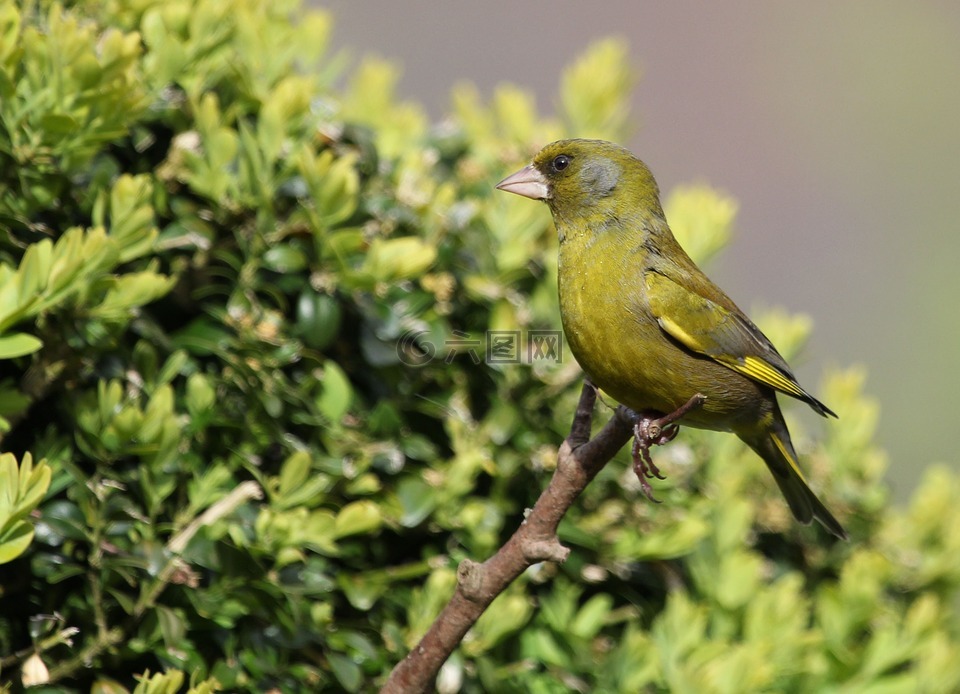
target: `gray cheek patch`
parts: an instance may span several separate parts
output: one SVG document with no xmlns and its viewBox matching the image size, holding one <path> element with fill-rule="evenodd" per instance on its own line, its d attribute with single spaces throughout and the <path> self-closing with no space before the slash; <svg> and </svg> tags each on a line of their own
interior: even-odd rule
<svg viewBox="0 0 960 694">
<path fill-rule="evenodd" d="M 612 194 L 618 183 L 621 175 L 621 169 L 616 163 L 607 160 L 586 164 L 580 174 L 584 190 L 591 193 L 598 198 L 606 197 Z"/>
</svg>

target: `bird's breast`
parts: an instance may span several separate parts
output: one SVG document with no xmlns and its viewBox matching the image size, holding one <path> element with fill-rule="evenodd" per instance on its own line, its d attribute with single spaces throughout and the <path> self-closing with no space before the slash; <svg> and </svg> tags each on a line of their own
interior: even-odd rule
<svg viewBox="0 0 960 694">
<path fill-rule="evenodd" d="M 605 248 L 602 238 L 589 245 L 570 243 L 569 236 L 560 247 L 559 268 L 559 300 L 564 332 L 571 350 L 581 367 L 594 383 L 618 401 L 635 410 L 673 411 L 698 392 L 708 397 L 704 407 L 684 418 L 687 424 L 709 429 L 730 430 L 739 419 L 749 415 L 758 394 L 755 384 L 709 358 L 691 353 L 665 335 L 650 310 L 646 294 L 644 253 Z"/>
</svg>

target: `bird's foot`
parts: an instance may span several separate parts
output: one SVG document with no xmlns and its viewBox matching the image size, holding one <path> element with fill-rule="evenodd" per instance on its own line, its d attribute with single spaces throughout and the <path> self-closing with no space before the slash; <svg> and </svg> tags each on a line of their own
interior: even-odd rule
<svg viewBox="0 0 960 694">
<path fill-rule="evenodd" d="M 645 411 L 638 413 L 634 428 L 634 441 L 632 451 L 634 471 L 640 481 L 643 494 L 653 502 L 660 503 L 653 495 L 651 486 L 648 480 L 652 478 L 665 479 L 651 459 L 650 448 L 654 445 L 663 445 L 674 439 L 679 431 L 678 421 L 689 412 L 702 406 L 707 398 L 698 392 L 683 405 L 672 412 L 664 415 L 656 411 Z"/>
<path fill-rule="evenodd" d="M 660 503 L 654 496 L 648 478 L 656 477 L 660 479 L 665 479 L 661 474 L 651 458 L 649 450 L 651 444 L 649 440 L 645 438 L 642 432 L 646 424 L 652 420 L 641 414 L 641 419 L 634 425 L 634 439 L 632 451 L 634 473 L 640 482 L 642 491 L 647 498 L 656 503 Z"/>
</svg>

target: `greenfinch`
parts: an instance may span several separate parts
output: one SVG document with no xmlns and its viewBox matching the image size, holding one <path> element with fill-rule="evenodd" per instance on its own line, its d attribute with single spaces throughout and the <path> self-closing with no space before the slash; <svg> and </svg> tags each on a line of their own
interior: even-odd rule
<svg viewBox="0 0 960 694">
<path fill-rule="evenodd" d="M 807 485 L 776 397 L 778 391 L 803 401 L 823 416 L 836 414 L 799 385 L 791 369 L 770 341 L 721 289 L 708 279 L 677 242 L 666 221 L 655 180 L 645 164 L 624 148 L 606 141 L 574 139 L 555 142 L 544 147 L 529 165 L 498 183 L 498 189 L 548 203 L 559 236 L 558 287 L 563 329 L 575 357 L 592 383 L 637 413 L 666 415 L 658 423 L 680 422 L 698 428 L 735 433 L 766 462 L 796 519 L 806 524 L 815 519 L 837 537 L 846 538 L 845 530 Z M 677 427 L 657 428 L 649 443 L 662 443 L 674 436 Z"/>
</svg>

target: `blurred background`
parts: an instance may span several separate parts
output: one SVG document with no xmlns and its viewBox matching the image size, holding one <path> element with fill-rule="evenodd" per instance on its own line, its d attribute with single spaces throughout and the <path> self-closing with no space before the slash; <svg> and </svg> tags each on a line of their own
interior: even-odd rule
<svg viewBox="0 0 960 694">
<path fill-rule="evenodd" d="M 607 2 L 600 7 L 577 3 L 496 1 L 457 3 L 332 0 L 319 4 L 334 13 L 334 45 L 355 60 L 370 52 L 398 62 L 405 69 L 398 94 L 422 103 L 437 121 L 446 113 L 450 88 L 459 81 L 474 82 L 486 96 L 498 82 L 512 82 L 536 93 L 541 113 L 553 112 L 560 71 L 597 38 L 616 35 L 627 39 L 640 80 L 634 94 L 635 135 L 625 144 L 649 164 L 665 193 L 677 184 L 704 181 L 734 196 L 741 203 L 734 240 L 706 270 L 748 313 L 772 305 L 813 316 L 815 331 L 802 359 L 795 364 L 801 381 L 816 392 L 821 373 L 830 366 L 865 365 L 869 373 L 868 390 L 882 403 L 880 442 L 890 453 L 890 480 L 903 500 L 919 470 L 932 462 L 957 462 L 952 423 L 960 380 L 956 364 L 960 333 L 960 232 L 960 4 L 950 1 L 773 3 L 739 0 L 711 4 L 685 0 L 666 3 Z"/>
</svg>

